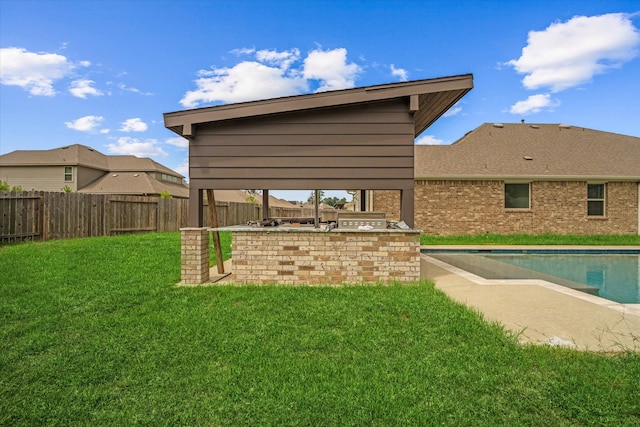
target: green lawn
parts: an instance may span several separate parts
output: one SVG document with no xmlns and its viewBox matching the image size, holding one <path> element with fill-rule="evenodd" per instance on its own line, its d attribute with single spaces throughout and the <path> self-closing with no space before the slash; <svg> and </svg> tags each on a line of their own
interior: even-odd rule
<svg viewBox="0 0 640 427">
<path fill-rule="evenodd" d="M 514 234 L 506 235 L 487 233 L 488 234 L 443 236 L 421 235 L 421 245 L 609 245 L 613 246 L 618 245 L 640 245 L 640 235 L 568 235 L 546 234 L 530 235 L 532 234 Z"/>
<path fill-rule="evenodd" d="M 0 425 L 14 426 L 61 425 L 223 425 L 388 426 L 423 425 L 592 425 L 633 426 L 640 425 L 640 354 L 602 355 L 548 347 L 517 346 L 517 339 L 434 289 L 432 283 L 333 287 L 252 286 L 174 287 L 180 276 L 180 246 L 178 233 L 167 233 L 43 242 L 0 247 Z"/>
</svg>

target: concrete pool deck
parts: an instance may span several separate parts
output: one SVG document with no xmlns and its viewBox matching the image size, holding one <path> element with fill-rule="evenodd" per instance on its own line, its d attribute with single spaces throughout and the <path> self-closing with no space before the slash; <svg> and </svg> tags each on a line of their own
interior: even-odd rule
<svg viewBox="0 0 640 427">
<path fill-rule="evenodd" d="M 451 298 L 481 312 L 487 320 L 500 323 L 508 330 L 519 335 L 519 342 L 568 346 L 582 350 L 611 352 L 618 351 L 640 351 L 640 304 L 621 304 L 541 280 L 487 280 L 422 254 L 421 259 L 421 272 L 423 277 L 434 281 L 437 288 L 443 291 Z M 514 249 L 507 246 L 428 246 L 423 249 Z M 519 246 L 515 249 L 549 249 L 549 247 L 531 246 Z M 564 246 L 552 249 L 588 249 L 590 247 Z M 596 249 L 640 249 L 636 247 L 599 247 Z"/>
</svg>

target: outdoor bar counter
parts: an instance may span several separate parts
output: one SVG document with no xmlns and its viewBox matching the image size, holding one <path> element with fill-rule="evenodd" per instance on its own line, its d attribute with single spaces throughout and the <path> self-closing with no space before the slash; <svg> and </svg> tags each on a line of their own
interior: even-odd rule
<svg viewBox="0 0 640 427">
<path fill-rule="evenodd" d="M 397 281 L 408 282 L 420 280 L 420 230 L 386 229 L 361 230 L 336 228 L 326 231 L 326 227 L 317 228 L 301 225 L 297 227 L 283 225 L 275 227 L 237 226 L 212 229 L 202 228 L 182 229 L 183 247 L 182 282 L 208 282 L 208 269 L 205 277 L 188 276 L 200 264 L 203 270 L 208 259 L 208 231 L 230 231 L 232 235 L 232 282 L 243 284 L 329 284 L 382 282 Z M 184 247 L 194 249 L 199 255 L 191 258 Z M 190 271 L 184 261 L 190 258 L 195 266 Z M 198 233 L 203 244 L 196 243 Z"/>
</svg>

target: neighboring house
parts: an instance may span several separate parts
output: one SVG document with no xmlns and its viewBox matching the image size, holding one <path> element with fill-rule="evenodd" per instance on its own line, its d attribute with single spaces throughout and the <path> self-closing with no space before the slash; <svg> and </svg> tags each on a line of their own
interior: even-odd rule
<svg viewBox="0 0 640 427">
<path fill-rule="evenodd" d="M 261 206 L 263 203 L 261 194 L 252 193 L 242 190 L 214 190 L 216 202 L 254 203 Z M 269 194 L 269 207 L 296 208 L 297 206 L 287 201 L 275 197 Z"/>
<path fill-rule="evenodd" d="M 432 235 L 498 233 L 621 234 L 640 234 L 640 138 L 566 125 L 565 124 L 484 124 L 449 146 L 415 146 L 415 226 Z M 399 209 L 399 192 L 375 191 L 372 209 L 388 212 L 388 217 L 397 217 Z"/>
<path fill-rule="evenodd" d="M 148 158 L 140 158 L 129 155 L 105 155 L 87 146 L 75 144 L 69 146 L 48 150 L 18 150 L 0 156 L 0 180 L 7 182 L 11 186 L 19 186 L 26 190 L 61 191 L 66 187 L 75 192 L 109 194 L 158 196 L 165 191 L 174 197 L 188 198 L 188 187 L 184 182 L 184 176 Z"/>
</svg>

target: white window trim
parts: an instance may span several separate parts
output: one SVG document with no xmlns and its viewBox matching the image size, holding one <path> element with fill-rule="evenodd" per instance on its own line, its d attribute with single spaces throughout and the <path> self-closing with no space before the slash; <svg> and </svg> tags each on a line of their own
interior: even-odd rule
<svg viewBox="0 0 640 427">
<path fill-rule="evenodd" d="M 503 206 L 505 210 L 510 211 L 520 211 L 518 212 L 527 211 L 531 211 L 531 194 L 532 190 L 530 181 L 522 182 L 524 181 L 505 181 L 503 184 Z M 512 184 L 519 184 L 524 185 L 524 184 L 528 185 L 528 207 L 524 208 L 506 207 L 506 186 Z"/>
<path fill-rule="evenodd" d="M 64 182 L 74 182 L 74 170 L 73 166 L 65 166 L 64 169 Z M 67 178 L 67 175 L 71 175 L 71 179 L 69 180 L 65 179 Z M 67 173 L 67 168 L 71 168 L 71 172 L 69 173 Z"/>
<path fill-rule="evenodd" d="M 607 186 L 607 182 L 587 182 L 587 218 L 603 218 L 607 216 L 607 191 L 608 193 Z M 603 185 L 603 198 L 599 199 L 589 198 L 588 189 L 588 185 Z M 601 201 L 603 204 L 602 215 L 590 215 L 588 211 L 588 203 L 591 201 Z"/>
</svg>

